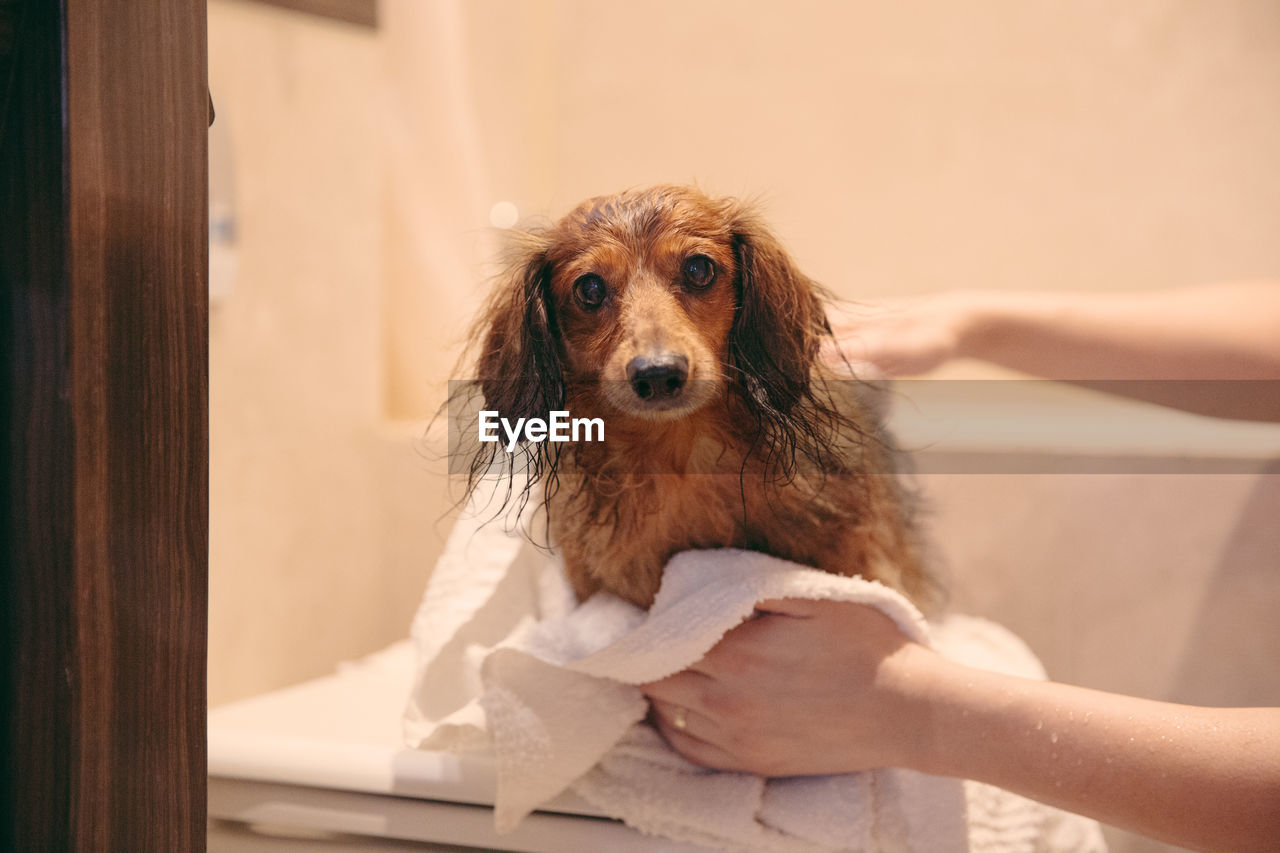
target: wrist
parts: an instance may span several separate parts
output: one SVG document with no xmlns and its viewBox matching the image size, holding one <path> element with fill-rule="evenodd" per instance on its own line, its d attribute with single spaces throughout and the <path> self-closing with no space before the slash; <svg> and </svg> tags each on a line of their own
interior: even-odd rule
<svg viewBox="0 0 1280 853">
<path fill-rule="evenodd" d="M 883 764 L 936 774 L 939 761 L 938 721 L 949 691 L 950 671 L 955 665 L 927 647 L 914 643 L 907 643 L 893 653 L 885 662 L 877 676 L 877 680 L 890 698 L 885 714 L 887 756 Z"/>
<path fill-rule="evenodd" d="M 992 349 L 992 342 L 998 338 L 1002 330 L 1009 322 L 1009 310 L 1006 297 L 997 291 L 956 291 L 952 296 L 954 304 L 949 308 L 952 318 L 952 333 L 955 343 L 954 357 L 988 360 Z"/>
</svg>

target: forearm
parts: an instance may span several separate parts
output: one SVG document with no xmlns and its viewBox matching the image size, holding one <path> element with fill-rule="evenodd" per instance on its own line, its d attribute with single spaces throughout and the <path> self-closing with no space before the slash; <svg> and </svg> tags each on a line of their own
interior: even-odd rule
<svg viewBox="0 0 1280 853">
<path fill-rule="evenodd" d="M 1130 294 L 1011 293 L 979 292 L 969 293 L 958 336 L 957 355 L 981 359 L 1038 376 L 1100 385 L 1108 390 L 1206 414 L 1265 420 L 1280 420 L 1280 394 L 1264 381 L 1280 381 L 1280 281 L 1257 281 L 1212 285 L 1181 290 Z"/>
<path fill-rule="evenodd" d="M 1280 835 L 1280 711 L 1269 709 L 1208 709 L 1139 700 L 1059 684 L 1028 681 L 970 669 L 939 661 L 918 685 L 928 688 L 920 718 L 924 729 L 911 764 L 926 772 L 976 779 L 1140 833 L 1198 849 L 1239 851 L 1272 849 Z"/>
<path fill-rule="evenodd" d="M 1280 379 L 1280 280 L 1226 283 L 1169 291 L 1117 294 L 975 292 L 960 340 L 959 354 L 979 358 L 1046 377 L 1061 379 Z"/>
</svg>

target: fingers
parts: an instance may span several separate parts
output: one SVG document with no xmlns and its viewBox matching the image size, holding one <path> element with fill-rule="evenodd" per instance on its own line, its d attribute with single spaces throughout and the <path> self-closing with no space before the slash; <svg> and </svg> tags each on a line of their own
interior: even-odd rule
<svg viewBox="0 0 1280 853">
<path fill-rule="evenodd" d="M 651 701 L 653 712 L 651 716 L 652 721 L 671 746 L 685 758 L 697 764 L 719 770 L 744 770 L 741 761 L 713 742 L 718 732 L 712 720 L 699 712 L 668 702 L 656 699 Z"/>
<path fill-rule="evenodd" d="M 762 647 L 768 652 L 769 638 L 788 619 L 808 619 L 817 614 L 822 603 L 803 599 L 775 599 L 758 602 L 754 615 L 726 633 L 720 642 L 687 669 L 661 680 L 638 686 L 647 695 L 687 707 L 704 708 L 706 695 L 727 677 L 736 681 L 744 678 L 743 666 L 759 661 Z"/>
<path fill-rule="evenodd" d="M 811 618 L 817 611 L 818 601 L 810 599 L 767 599 L 756 604 L 755 609 L 758 613 L 769 613 L 785 615 L 803 618 Z"/>
<path fill-rule="evenodd" d="M 866 381 L 884 380 L 903 374 L 897 349 L 898 345 L 875 335 L 850 335 L 823 343 L 818 356 L 825 367 L 836 371 L 850 373 L 853 377 Z"/>
<path fill-rule="evenodd" d="M 740 761 L 716 743 L 723 735 L 718 723 L 706 709 L 703 698 L 712 678 L 695 671 L 687 670 L 656 682 L 640 685 L 641 691 L 649 698 L 652 710 L 650 719 L 674 749 L 687 759 L 697 764 L 721 770 L 739 770 L 743 767 Z"/>
<path fill-rule="evenodd" d="M 714 726 L 710 719 L 699 712 L 678 704 L 651 698 L 651 719 L 661 730 L 676 732 L 688 737 L 700 740 L 706 740 L 711 737 Z"/>
<path fill-rule="evenodd" d="M 689 669 L 673 675 L 659 681 L 638 685 L 639 689 L 649 698 L 686 708 L 702 707 L 701 697 L 710 681 L 710 677 L 693 669 Z"/>
<path fill-rule="evenodd" d="M 690 761 L 701 766 L 717 770 L 740 771 L 746 769 L 739 759 L 712 743 L 698 739 L 684 731 L 677 730 L 659 720 L 659 729 L 673 749 Z"/>
</svg>

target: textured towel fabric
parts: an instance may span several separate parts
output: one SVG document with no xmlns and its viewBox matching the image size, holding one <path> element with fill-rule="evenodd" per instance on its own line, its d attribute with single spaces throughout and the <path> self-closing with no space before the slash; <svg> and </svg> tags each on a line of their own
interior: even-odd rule
<svg viewBox="0 0 1280 853">
<path fill-rule="evenodd" d="M 908 636 L 972 665 L 1043 678 L 1039 663 L 1016 637 L 986 621 L 954 616 L 931 628 L 905 598 L 878 583 L 830 575 L 756 553 L 726 550 L 681 553 L 668 564 L 657 600 L 647 613 L 609 594 L 598 594 L 578 607 L 555 559 L 493 525 L 462 521 L 454 528 L 411 629 L 419 660 L 405 719 L 408 743 L 424 749 L 493 750 L 499 771 L 494 815 L 499 830 L 508 830 L 534 809 L 567 789 L 642 831 L 712 847 L 757 851 L 1088 851 L 1105 849 L 1096 824 L 986 786 L 895 769 L 832 776 L 777 779 L 709 771 L 684 761 L 643 721 L 648 705 L 635 685 L 664 677 L 697 661 L 730 629 L 752 614 L 755 602 L 770 598 L 826 598 L 870 604 L 887 613 Z"/>
</svg>

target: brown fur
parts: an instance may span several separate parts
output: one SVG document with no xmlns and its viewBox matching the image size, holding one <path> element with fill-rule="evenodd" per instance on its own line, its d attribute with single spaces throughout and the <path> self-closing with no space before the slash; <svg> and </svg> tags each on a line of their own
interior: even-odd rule
<svg viewBox="0 0 1280 853">
<path fill-rule="evenodd" d="M 541 486 L 551 538 L 562 554 L 569 579 L 581 599 L 603 588 L 645 608 L 651 605 L 667 560 L 681 550 L 728 546 L 760 551 L 832 572 L 881 580 L 924 604 L 931 588 L 913 537 L 909 508 L 894 473 L 895 454 L 856 382 L 832 382 L 817 367 L 818 349 L 828 332 L 822 289 L 802 274 L 748 206 L 681 187 L 663 186 L 589 200 L 546 230 L 523 233 L 508 272 L 480 322 L 483 343 L 477 365 L 486 406 L 506 417 L 545 417 L 552 409 L 567 409 L 573 417 L 602 417 L 606 442 L 560 445 L 525 443 L 526 460 Z M 627 370 L 653 354 L 687 360 L 685 383 L 670 400 L 644 400 Z M 607 296 L 595 307 L 575 295 L 575 282 L 597 275 Z M 485 445 L 471 458 L 472 483 L 496 461 L 493 445 Z M 715 272 L 708 285 L 699 273 L 709 267 Z"/>
</svg>

